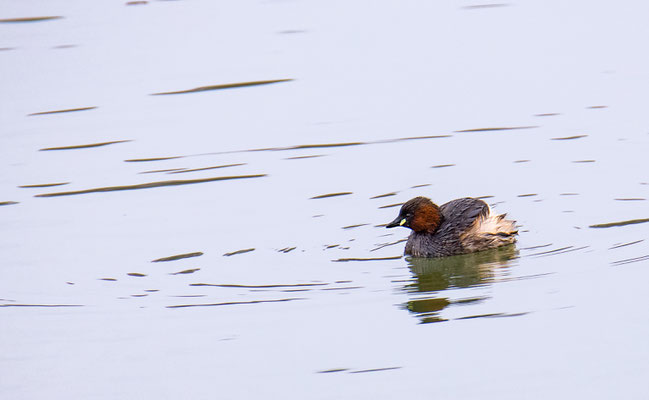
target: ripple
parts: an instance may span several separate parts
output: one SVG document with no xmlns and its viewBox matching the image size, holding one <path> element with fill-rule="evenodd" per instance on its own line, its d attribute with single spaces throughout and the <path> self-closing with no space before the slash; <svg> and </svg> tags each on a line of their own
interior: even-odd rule
<svg viewBox="0 0 649 400">
<path fill-rule="evenodd" d="M 174 171 L 166 172 L 169 174 L 173 174 L 186 173 L 202 171 L 217 169 L 232 167 L 239 166 L 248 165 L 245 163 L 234 163 L 232 164 L 218 165 L 216 166 L 206 167 L 191 169 L 185 169 Z"/>
<path fill-rule="evenodd" d="M 353 192 L 338 192 L 334 193 L 331 193 L 319 195 L 309 198 L 311 199 L 321 199 L 333 197 L 344 196 L 353 194 Z"/>
<path fill-rule="evenodd" d="M 606 228 L 624 226 L 628 225 L 644 223 L 649 222 L 649 218 L 646 218 L 642 219 L 635 219 L 623 221 L 613 222 L 598 224 L 591 225 L 588 227 L 593 228 Z"/>
<path fill-rule="evenodd" d="M 403 367 L 384 367 L 380 368 L 375 368 L 371 369 L 359 370 L 349 371 L 350 374 L 364 373 L 377 372 L 381 372 L 385 371 L 401 369 Z"/>
<path fill-rule="evenodd" d="M 304 298 L 284 298 L 286 299 L 266 300 L 258 300 L 246 301 L 230 302 L 214 303 L 192 304 L 188 304 L 174 305 L 168 306 L 165 308 L 178 308 L 201 307 L 229 306 L 236 305 L 247 305 L 265 303 L 269 303 L 286 302 L 298 300 L 307 300 Z"/>
<path fill-rule="evenodd" d="M 187 274 L 191 274 L 200 270 L 200 268 L 195 268 L 191 269 L 188 269 L 172 273 L 168 274 L 171 275 L 178 275 Z"/>
<path fill-rule="evenodd" d="M 75 108 L 56 110 L 37 112 L 28 114 L 28 116 L 37 116 L 55 114 L 66 113 L 75 112 L 86 111 L 91 110 L 99 108 L 95 106 L 91 106 L 89 107 L 85 107 Z"/>
<path fill-rule="evenodd" d="M 19 188 L 42 188 L 60 186 L 69 184 L 71 182 L 63 182 L 59 183 L 53 183 L 39 184 L 21 185 L 17 187 Z"/>
<path fill-rule="evenodd" d="M 502 131 L 517 130 L 532 129 L 540 127 L 538 126 L 518 126 L 516 127 L 495 127 L 481 128 L 477 128 L 460 130 L 454 131 L 457 133 L 483 132 Z"/>
<path fill-rule="evenodd" d="M 210 182 L 219 181 L 239 179 L 258 178 L 268 176 L 265 174 L 258 174 L 254 175 L 226 176 L 188 180 L 172 180 L 168 181 L 152 182 L 141 184 L 107 187 L 97 188 L 75 191 L 48 193 L 35 195 L 35 197 L 51 197 L 86 194 L 95 193 L 131 190 L 146 189 L 170 186 L 175 186 Z"/>
<path fill-rule="evenodd" d="M 248 249 L 243 249 L 234 251 L 232 252 L 224 253 L 223 256 L 230 256 L 242 254 L 254 251 L 256 249 L 254 248 L 246 248 Z"/>
<path fill-rule="evenodd" d="M 169 169 L 165 169 L 153 170 L 139 172 L 139 174 L 144 174 L 159 173 L 170 172 L 186 170 L 186 168 L 173 168 Z"/>
<path fill-rule="evenodd" d="M 346 368 L 334 368 L 336 369 L 331 369 L 319 371 L 316 371 L 316 373 L 332 373 L 348 371 L 350 369 Z"/>
<path fill-rule="evenodd" d="M 406 203 L 402 202 L 398 202 L 400 203 L 396 203 L 380 206 L 377 208 L 382 209 L 393 208 L 396 207 L 401 206 Z"/>
<path fill-rule="evenodd" d="M 454 166 L 457 164 L 442 164 L 438 165 L 434 165 L 430 167 L 436 169 L 441 168 L 445 168 Z"/>
<path fill-rule="evenodd" d="M 149 158 L 129 159 L 123 161 L 125 162 L 148 162 L 163 161 L 175 159 L 184 158 L 184 156 L 170 156 L 168 157 L 157 157 Z"/>
<path fill-rule="evenodd" d="M 40 16 L 38 17 L 30 17 L 12 18 L 0 19 L 0 23 L 23 23 L 38 22 L 55 20 L 65 18 L 61 16 Z"/>
<path fill-rule="evenodd" d="M 455 318 L 454 320 L 465 320 L 469 319 L 486 318 L 495 318 L 510 317 L 514 317 L 521 316 L 529 314 L 529 312 L 523 312 L 519 313 L 491 313 L 485 314 L 473 315 L 462 317 Z"/>
<path fill-rule="evenodd" d="M 611 263 L 616 266 L 623 265 L 637 262 L 648 261 L 649 261 L 649 255 L 646 255 L 642 256 L 631 258 L 615 261 Z"/>
<path fill-rule="evenodd" d="M 394 196 L 398 193 L 395 192 L 389 192 L 391 193 L 387 193 L 370 197 L 370 199 L 376 199 L 383 198 L 387 197 Z"/>
<path fill-rule="evenodd" d="M 399 244 L 400 243 L 406 242 L 408 239 L 406 238 L 404 238 L 393 242 L 385 243 L 377 245 L 378 247 L 371 249 L 370 252 L 382 249 L 383 248 Z"/>
<path fill-rule="evenodd" d="M 572 246 L 566 246 L 556 249 L 532 254 L 528 254 L 525 256 L 549 256 L 561 254 L 585 249 L 591 247 L 589 246 L 576 247 Z"/>
<path fill-rule="evenodd" d="M 334 262 L 357 262 L 376 261 L 395 260 L 399 260 L 404 256 L 394 256 L 392 257 L 386 257 L 364 258 L 341 258 L 333 260 L 331 261 Z"/>
<path fill-rule="evenodd" d="M 193 283 L 188 286 L 203 286 L 210 287 L 233 288 L 244 288 L 255 289 L 278 288 L 284 288 L 307 287 L 311 287 L 326 286 L 330 284 L 326 283 L 309 283 L 287 284 L 278 284 L 256 285 L 232 284 L 220 284 L 198 283 Z"/>
<path fill-rule="evenodd" d="M 284 158 L 284 160 L 291 160 L 308 159 L 315 158 L 324 157 L 324 155 L 305 155 L 303 156 L 297 156 Z"/>
<path fill-rule="evenodd" d="M 371 225 L 367 223 L 363 223 L 361 224 L 357 224 L 345 226 L 340 229 L 342 229 L 349 230 L 347 229 L 352 229 L 364 226 L 366 226 Z"/>
<path fill-rule="evenodd" d="M 151 261 L 152 262 L 163 262 L 174 261 L 187 258 L 190 258 L 202 256 L 205 253 L 199 252 L 191 252 L 193 253 L 188 253 L 175 255 L 166 257 L 159 258 Z"/>
<path fill-rule="evenodd" d="M 293 79 L 280 79 L 276 80 L 271 80 L 255 81 L 235 83 L 224 84 L 204 86 L 185 90 L 174 91 L 153 93 L 154 96 L 161 95 L 167 95 L 184 94 L 200 92 L 216 90 L 230 89 L 244 87 L 265 85 L 293 81 Z"/>
<path fill-rule="evenodd" d="M 615 249 L 632 245 L 640 243 L 644 241 L 644 239 L 634 241 L 625 243 L 617 244 L 609 248 L 609 250 Z"/>
<path fill-rule="evenodd" d="M 563 137 L 559 137 L 551 138 L 550 140 L 560 141 L 571 140 L 579 139 L 584 138 L 589 136 L 587 135 L 583 134 L 585 135 L 579 135 Z"/>
<path fill-rule="evenodd" d="M 91 148 L 107 146 L 108 145 L 122 143 L 130 142 L 133 140 L 119 140 L 115 141 L 102 142 L 89 144 L 68 146 L 56 147 L 43 148 L 38 151 L 46 151 L 67 150 L 71 150 Z"/>
<path fill-rule="evenodd" d="M 17 304 L 11 303 L 13 304 L 0 304 L 0 307 L 42 307 L 53 308 L 62 307 L 60 308 L 69 307 L 83 307 L 83 305 L 73 304 Z"/>
</svg>

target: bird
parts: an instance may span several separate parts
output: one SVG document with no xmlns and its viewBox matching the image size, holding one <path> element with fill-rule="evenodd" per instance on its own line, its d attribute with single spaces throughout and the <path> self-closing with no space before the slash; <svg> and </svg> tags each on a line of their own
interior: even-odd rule
<svg viewBox="0 0 649 400">
<path fill-rule="evenodd" d="M 515 243 L 518 232 L 515 221 L 506 219 L 506 214 L 497 215 L 493 213 L 488 205 L 482 200 L 468 197 L 453 200 L 439 206 L 426 197 L 419 196 L 412 199 L 403 204 L 396 219 L 385 226 L 389 228 L 398 227 L 405 227 L 412 230 L 405 247 L 404 254 L 414 257 L 437 258 L 470 253 L 499 247 Z"/>
</svg>

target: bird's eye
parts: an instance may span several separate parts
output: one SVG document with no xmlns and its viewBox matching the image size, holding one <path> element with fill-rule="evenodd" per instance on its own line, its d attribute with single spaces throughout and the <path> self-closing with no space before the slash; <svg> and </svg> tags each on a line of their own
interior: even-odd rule
<svg viewBox="0 0 649 400">
<path fill-rule="evenodd" d="M 407 217 L 408 219 L 412 217 L 412 213 L 407 213 L 406 215 L 406 219 Z"/>
</svg>

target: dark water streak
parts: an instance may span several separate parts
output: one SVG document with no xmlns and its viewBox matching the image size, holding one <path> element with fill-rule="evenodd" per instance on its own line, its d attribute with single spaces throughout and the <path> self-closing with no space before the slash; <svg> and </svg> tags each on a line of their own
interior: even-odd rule
<svg viewBox="0 0 649 400">
<path fill-rule="evenodd" d="M 203 183 L 209 182 L 230 180 L 239 179 L 258 178 L 268 176 L 265 174 L 257 174 L 253 175 L 227 176 L 188 180 L 177 180 L 154 182 L 141 184 L 107 187 L 97 188 L 75 191 L 48 193 L 35 195 L 34 197 L 53 197 L 85 194 L 106 192 L 132 190 L 156 188 L 161 187 L 174 186 Z"/>
<path fill-rule="evenodd" d="M 82 307 L 85 305 L 71 304 L 0 304 L 0 307 L 36 307 L 55 308 L 76 307 Z"/>
<path fill-rule="evenodd" d="M 556 249 L 542 252 L 530 254 L 525 255 L 525 257 L 540 256 L 546 256 L 562 254 L 569 252 L 571 252 L 581 250 L 590 247 L 590 246 L 575 247 L 573 246 L 565 246 L 567 247 L 563 247 Z"/>
<path fill-rule="evenodd" d="M 400 203 L 396 203 L 380 206 L 379 205 L 378 209 L 385 209 L 397 207 L 401 206 L 405 203 L 403 202 L 398 202 Z"/>
<path fill-rule="evenodd" d="M 160 92 L 151 94 L 152 96 L 165 95 L 185 94 L 201 92 L 208 91 L 229 89 L 253 86 L 267 85 L 270 84 L 293 81 L 293 79 L 279 79 L 277 80 L 271 80 L 257 81 L 234 83 L 214 85 L 205 86 L 184 90 L 164 92 Z"/>
<path fill-rule="evenodd" d="M 406 238 L 405 238 L 392 242 L 386 243 L 378 245 L 378 247 L 371 249 L 370 252 L 371 252 L 382 249 L 386 247 L 387 247 L 399 244 L 400 243 L 406 242 L 408 239 Z"/>
<path fill-rule="evenodd" d="M 488 4 L 483 4 L 471 5 L 462 7 L 462 9 L 470 10 L 485 9 L 489 9 L 506 7 L 510 5 L 511 4 L 499 3 L 492 3 Z"/>
<path fill-rule="evenodd" d="M 67 150 L 71 150 L 91 148 L 107 146 L 108 145 L 122 143 L 130 142 L 133 140 L 119 140 L 115 141 L 112 141 L 96 143 L 79 145 L 67 146 L 55 147 L 43 148 L 38 151 L 48 151 Z"/>
<path fill-rule="evenodd" d="M 326 286 L 330 284 L 326 283 L 312 283 L 290 284 L 279 284 L 257 285 L 229 284 L 220 284 L 198 283 L 193 283 L 188 286 L 204 286 L 209 287 L 232 288 L 239 288 L 256 289 L 279 288 L 284 288 L 307 287 L 313 287 Z"/>
<path fill-rule="evenodd" d="M 10 18 L 0 19 L 0 23 L 24 23 L 39 22 L 55 20 L 65 18 L 61 16 L 41 16 L 39 17 L 28 17 L 14 18 Z"/>
<path fill-rule="evenodd" d="M 514 317 L 521 316 L 529 314 L 529 312 L 523 312 L 519 313 L 510 313 L 512 314 L 504 313 L 493 313 L 476 315 L 454 318 L 454 320 L 463 320 L 481 318 L 495 318 L 510 317 Z"/>
<path fill-rule="evenodd" d="M 649 255 L 646 255 L 642 256 L 631 258 L 615 261 L 611 263 L 611 264 L 616 266 L 628 264 L 632 263 L 645 261 L 649 261 Z"/>
<path fill-rule="evenodd" d="M 640 243 L 644 241 L 644 239 L 639 239 L 641 240 L 638 240 L 626 243 L 618 244 L 615 245 L 609 248 L 609 250 L 615 249 L 632 245 Z"/>
<path fill-rule="evenodd" d="M 635 224 L 637 224 L 649 222 L 649 218 L 644 218 L 642 219 L 636 219 L 623 221 L 606 223 L 590 225 L 589 227 L 592 228 L 604 228 L 617 227 Z"/>
<path fill-rule="evenodd" d="M 224 253 L 223 256 L 227 256 L 228 257 L 230 256 L 242 254 L 254 251 L 256 249 L 254 248 L 247 248 L 249 249 L 245 249 L 237 250 L 232 252 Z"/>
<path fill-rule="evenodd" d="M 305 156 L 301 156 L 289 157 L 283 159 L 285 160 L 294 160 L 307 159 L 323 157 L 326 155 L 303 155 Z"/>
<path fill-rule="evenodd" d="M 200 270 L 200 268 L 195 268 L 191 269 L 188 269 L 172 273 L 169 273 L 169 275 L 175 275 L 190 274 L 196 272 Z"/>
<path fill-rule="evenodd" d="M 497 127 L 481 128 L 467 129 L 454 131 L 457 133 L 465 133 L 484 132 L 505 131 L 530 129 L 539 128 L 539 126 L 520 126 L 516 127 Z"/>
<path fill-rule="evenodd" d="M 381 372 L 385 371 L 401 369 L 403 367 L 384 367 L 382 368 L 377 368 L 361 370 L 349 371 L 350 374 L 366 373 L 375 372 Z"/>
<path fill-rule="evenodd" d="M 265 303 L 269 303 L 286 302 L 298 300 L 306 300 L 306 298 L 285 298 L 287 299 L 267 300 L 254 300 L 250 301 L 228 302 L 216 303 L 194 304 L 187 304 L 166 306 L 166 308 L 173 308 L 171 309 L 179 308 L 202 307 L 228 306 L 235 305 L 247 305 Z"/>
<path fill-rule="evenodd" d="M 402 256 L 395 256 L 391 257 L 387 257 L 365 258 L 342 258 L 331 260 L 333 262 L 357 262 L 376 261 L 397 260 L 398 260 L 404 257 Z"/>
<path fill-rule="evenodd" d="M 394 192 L 389 192 L 391 193 L 387 193 L 370 197 L 370 199 L 378 199 L 387 197 L 394 196 L 398 193 Z"/>
<path fill-rule="evenodd" d="M 353 194 L 353 192 L 338 192 L 334 193 L 331 193 L 319 195 L 309 198 L 312 199 L 321 199 L 333 197 L 344 196 Z"/>
<path fill-rule="evenodd" d="M 170 169 L 166 169 L 152 170 L 139 172 L 139 174 L 143 174 L 160 173 L 177 171 L 181 171 L 187 169 L 185 168 L 172 168 Z"/>
<path fill-rule="evenodd" d="M 342 229 L 347 230 L 370 225 L 367 223 L 363 223 L 361 224 L 357 224 L 345 226 L 340 229 Z"/>
<path fill-rule="evenodd" d="M 187 258 L 190 258 L 202 256 L 205 253 L 199 252 L 191 252 L 193 253 L 188 253 L 175 255 L 166 257 L 159 258 L 151 261 L 152 262 L 163 262 L 174 261 Z"/>
<path fill-rule="evenodd" d="M 149 158 L 133 159 L 129 159 L 123 161 L 125 162 L 148 162 L 163 161 L 175 159 L 184 158 L 184 156 L 171 156 L 167 157 L 159 157 Z"/>
<path fill-rule="evenodd" d="M 362 141 L 356 142 L 322 143 L 296 145 L 292 146 L 258 148 L 205 153 L 167 157 L 160 157 L 123 160 L 126 162 L 138 162 L 161 161 L 180 158 L 230 154 L 250 152 L 272 152 L 327 148 L 348 147 L 381 144 L 387 144 L 408 141 L 425 140 L 434 139 L 451 138 L 453 135 L 429 135 L 425 136 L 406 137 L 380 140 L 363 142 Z M 430 185 L 429 183 L 421 186 Z"/>
<path fill-rule="evenodd" d="M 234 163 L 232 164 L 228 164 L 215 166 L 198 168 L 192 169 L 185 169 L 174 171 L 166 172 L 169 174 L 173 174 L 186 173 L 202 171 L 217 169 L 246 165 L 246 163 Z"/>
<path fill-rule="evenodd" d="M 454 166 L 456 166 L 456 164 L 440 164 L 438 165 L 434 165 L 430 167 L 434 169 L 446 168 Z"/>
<path fill-rule="evenodd" d="M 579 139 L 584 138 L 589 136 L 587 135 L 583 134 L 585 135 L 579 135 L 564 137 L 559 137 L 551 138 L 550 140 L 560 141 L 571 140 Z"/>
<path fill-rule="evenodd" d="M 47 115 L 65 113 L 75 112 L 86 111 L 91 110 L 99 108 L 95 106 L 91 106 L 89 107 L 85 107 L 66 109 L 37 112 L 28 114 L 28 116 L 36 116 Z"/>
<path fill-rule="evenodd" d="M 63 182 L 59 183 L 55 183 L 41 184 L 21 185 L 17 187 L 19 188 L 42 188 L 60 186 L 69 184 L 71 182 Z"/>
</svg>

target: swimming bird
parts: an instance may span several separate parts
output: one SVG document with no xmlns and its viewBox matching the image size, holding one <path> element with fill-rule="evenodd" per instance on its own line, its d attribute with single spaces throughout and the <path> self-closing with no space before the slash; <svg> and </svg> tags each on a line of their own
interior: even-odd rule
<svg viewBox="0 0 649 400">
<path fill-rule="evenodd" d="M 426 197 L 416 197 L 404 203 L 397 218 L 385 227 L 390 228 L 400 226 L 409 228 L 413 231 L 410 235 L 405 246 L 404 254 L 416 257 L 442 257 L 470 253 L 502 246 L 514 243 L 518 232 L 515 226 L 515 221 L 505 219 L 506 214 L 498 215 L 492 213 L 490 208 L 484 201 L 473 198 L 460 198 L 438 206 Z"/>
</svg>

